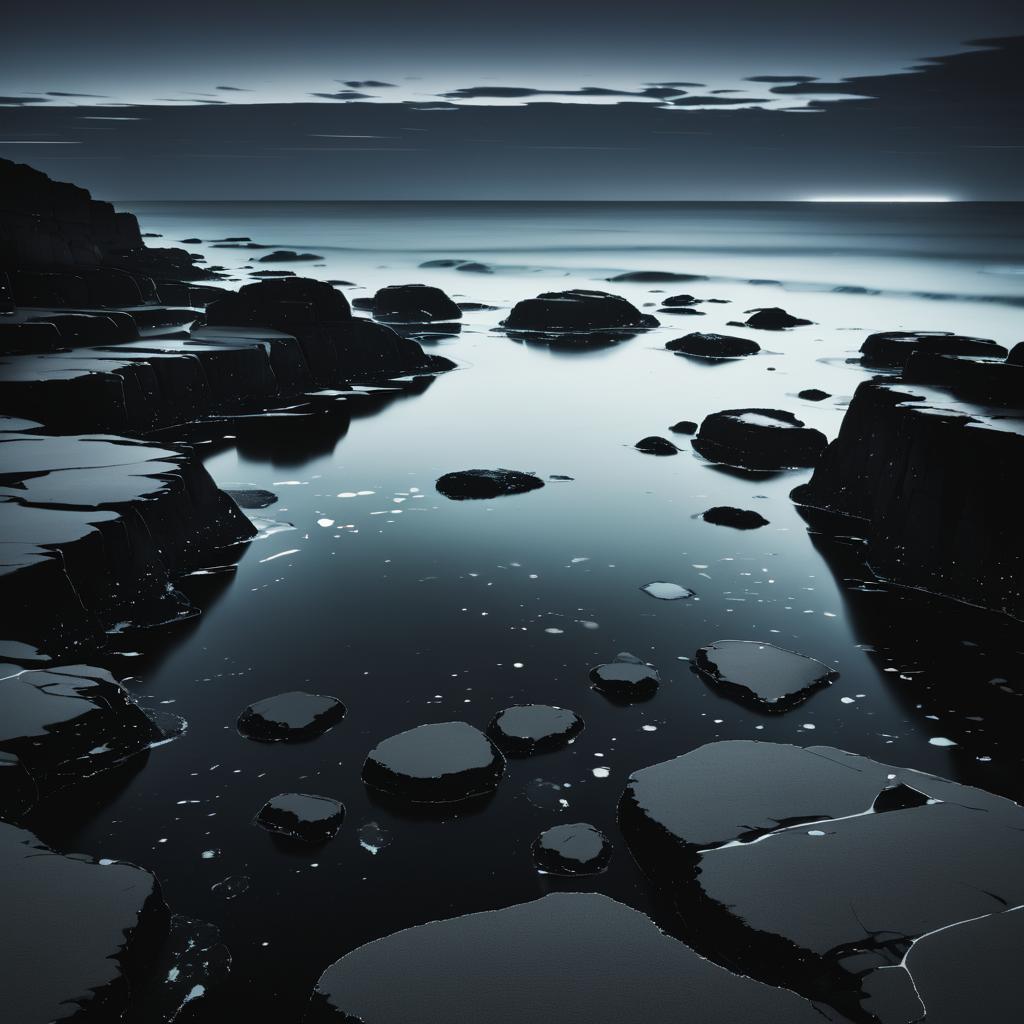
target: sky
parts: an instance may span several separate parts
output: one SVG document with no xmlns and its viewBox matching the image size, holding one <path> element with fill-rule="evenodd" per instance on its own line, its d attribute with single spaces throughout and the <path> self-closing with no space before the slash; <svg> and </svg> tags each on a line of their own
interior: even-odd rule
<svg viewBox="0 0 1024 1024">
<path fill-rule="evenodd" d="M 0 66 L 0 156 L 31 164 L 110 199 L 806 199 L 833 196 L 1024 200 L 1024 7 L 1001 0 L 863 0 L 856 4 L 801 0 L 723 0 L 710 8 L 681 2 L 525 0 L 489 8 L 477 2 L 393 0 L 387 3 L 180 0 L 150 11 L 105 0 L 83 3 L 56 0 L 46 5 L 19 4 L 6 16 L 4 58 Z"/>
</svg>

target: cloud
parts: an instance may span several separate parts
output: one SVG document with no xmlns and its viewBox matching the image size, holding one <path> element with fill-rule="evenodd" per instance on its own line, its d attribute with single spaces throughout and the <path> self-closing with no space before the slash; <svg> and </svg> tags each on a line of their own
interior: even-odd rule
<svg viewBox="0 0 1024 1024">
<path fill-rule="evenodd" d="M 544 96 L 599 97 L 632 97 L 652 99 L 663 99 L 683 95 L 684 91 L 676 86 L 661 84 L 637 90 L 629 90 L 592 86 L 581 87 L 574 89 L 541 89 L 526 87 L 484 86 L 468 87 L 441 94 L 445 99 L 474 99 L 483 98 L 508 99 Z"/>
<path fill-rule="evenodd" d="M 106 99 L 110 97 L 99 94 L 90 94 L 75 92 L 70 92 L 50 91 L 44 95 L 51 97 L 74 98 L 83 98 Z"/>
<path fill-rule="evenodd" d="M 811 82 L 817 80 L 813 76 L 793 75 L 763 75 L 745 78 L 746 81 L 762 83 L 794 83 Z"/>
<path fill-rule="evenodd" d="M 220 91 L 246 92 L 250 92 L 254 90 L 227 85 L 219 85 L 215 88 Z"/>
<path fill-rule="evenodd" d="M 0 106 L 20 106 L 32 104 L 44 104 L 48 102 L 47 98 L 24 97 L 0 96 Z"/>
<path fill-rule="evenodd" d="M 354 89 L 373 88 L 391 88 L 396 87 L 391 83 L 372 80 L 364 81 L 346 81 L 342 84 Z"/>
<path fill-rule="evenodd" d="M 707 96 L 690 96 L 670 101 L 673 106 L 731 106 L 743 104 L 771 102 L 767 99 L 758 97 L 736 98 L 730 98 L 714 95 Z"/>
<path fill-rule="evenodd" d="M 347 101 L 372 98 L 366 94 L 357 91 L 349 90 L 334 92 L 335 93 L 319 92 L 310 93 L 310 95 L 321 98 L 338 101 Z"/>
</svg>

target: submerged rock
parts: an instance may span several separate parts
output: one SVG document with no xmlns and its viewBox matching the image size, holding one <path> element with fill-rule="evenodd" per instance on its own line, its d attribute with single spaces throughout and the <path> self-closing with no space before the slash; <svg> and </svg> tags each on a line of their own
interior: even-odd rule
<svg viewBox="0 0 1024 1024">
<path fill-rule="evenodd" d="M 305 740 L 321 735 L 343 719 L 346 712 L 345 705 L 334 697 L 298 691 L 273 696 L 249 705 L 242 713 L 238 721 L 238 731 L 247 738 L 269 742 Z"/>
<path fill-rule="evenodd" d="M 920 352 L 938 355 L 962 355 L 1005 358 L 1008 350 L 991 340 L 958 335 L 948 332 L 918 331 L 892 331 L 872 334 L 865 340 L 860 349 L 864 363 L 871 366 L 886 367 L 904 367 L 913 353 Z"/>
<path fill-rule="evenodd" d="M 692 333 L 665 344 L 666 349 L 685 355 L 711 359 L 732 359 L 755 354 L 760 351 L 760 346 L 753 340 L 711 333 Z"/>
<path fill-rule="evenodd" d="M 548 332 L 583 332 L 622 329 L 638 330 L 659 326 L 657 319 L 649 314 L 643 314 L 631 303 L 621 297 L 598 291 L 576 289 L 571 291 L 542 293 L 538 298 L 522 300 L 515 305 L 501 326 L 512 330 Z"/>
<path fill-rule="evenodd" d="M 755 329 L 781 330 L 799 326 L 811 325 L 811 321 L 793 316 L 780 307 L 764 307 L 753 310 L 745 311 L 751 314 L 746 321 L 747 325 Z"/>
<path fill-rule="evenodd" d="M 830 393 L 825 392 L 822 390 L 814 388 L 810 388 L 799 391 L 797 396 L 805 400 L 819 402 L 831 397 Z"/>
<path fill-rule="evenodd" d="M 702 301 L 689 294 L 678 294 L 680 295 L 669 296 L 661 300 L 662 306 L 667 307 L 689 307 L 697 304 Z"/>
<path fill-rule="evenodd" d="M 458 305 L 440 288 L 419 284 L 388 286 L 377 291 L 373 299 L 372 311 L 374 316 L 382 320 L 405 323 L 421 323 L 461 319 L 462 312 Z"/>
<path fill-rule="evenodd" d="M 669 456 L 678 454 L 679 449 L 671 442 L 660 436 L 653 435 L 643 438 L 634 445 L 636 449 L 647 454 L 663 456 Z"/>
<path fill-rule="evenodd" d="M 473 469 L 445 474 L 436 481 L 437 490 L 450 500 L 489 499 L 501 496 L 525 493 L 543 487 L 544 483 L 540 478 L 528 473 L 502 469 L 495 470 Z"/>
<path fill-rule="evenodd" d="M 751 408 L 727 410 L 706 416 L 692 444 L 697 452 L 711 461 L 742 468 L 765 470 L 813 466 L 827 447 L 827 438 L 819 431 L 808 427 L 791 413 L 775 409 Z"/>
<path fill-rule="evenodd" d="M 492 793 L 504 774 L 505 759 L 485 734 L 463 721 L 422 725 L 384 740 L 371 751 L 363 765 L 362 778 L 367 785 L 403 799 L 419 802 L 449 802 Z"/>
<path fill-rule="evenodd" d="M 251 489 L 241 490 L 225 489 L 224 493 L 231 497 L 240 508 L 254 510 L 262 509 L 274 504 L 279 500 L 277 495 L 267 490 L 259 489 Z"/>
<path fill-rule="evenodd" d="M 259 262 L 300 262 L 321 260 L 323 257 L 316 254 L 306 253 L 301 253 L 291 250 L 277 250 L 259 258 Z"/>
<path fill-rule="evenodd" d="M 619 660 L 597 666 L 590 671 L 590 678 L 594 689 L 613 699 L 627 702 L 644 700 L 652 696 L 657 690 L 660 683 L 660 674 L 653 667 L 641 662 Z"/>
<path fill-rule="evenodd" d="M 752 510 L 746 510 L 728 506 L 716 506 L 704 512 L 702 518 L 707 522 L 714 524 L 742 530 L 750 530 L 759 528 L 769 524 L 768 520 L 757 512 Z"/>
<path fill-rule="evenodd" d="M 611 857 L 612 847 L 606 836 L 592 825 L 585 823 L 557 825 L 542 832 L 532 845 L 533 860 L 538 868 L 547 873 L 567 875 L 586 875 L 599 873 L 605 869 Z"/>
<path fill-rule="evenodd" d="M 785 711 L 803 702 L 817 689 L 831 683 L 839 674 L 817 660 L 758 641 L 724 640 L 701 648 L 696 652 L 695 665 L 700 673 L 727 694 L 764 710 Z"/>
<path fill-rule="evenodd" d="M 603 895 L 588 893 L 556 893 L 526 904 L 417 926 L 365 945 L 347 954 L 326 970 L 317 983 L 307 1018 L 308 1024 L 359 1020 L 363 1024 L 404 1024 L 416 1020 L 463 1024 L 520 1024 L 524 1021 L 558 1021 L 567 1024 L 621 1024 L 642 1018 L 648 1024 L 679 1024 L 681 1007 L 700 1007 L 700 1024 L 821 1024 L 822 1016 L 803 998 L 731 973 L 706 961 L 684 944 L 664 934 L 647 917 Z"/>
<path fill-rule="evenodd" d="M 265 830 L 307 843 L 316 844 L 326 842 L 336 836 L 344 820 L 345 808 L 338 800 L 322 796 L 296 793 L 286 793 L 270 798 L 257 814 L 255 822 Z"/>
<path fill-rule="evenodd" d="M 501 747 L 511 753 L 525 754 L 558 748 L 572 741 L 584 728 L 583 720 L 573 711 L 555 706 L 530 704 L 512 706 L 498 713 L 488 727 L 488 733 Z"/>
<path fill-rule="evenodd" d="M 669 428 L 671 432 L 687 435 L 692 435 L 696 433 L 698 429 L 698 424 L 694 421 L 680 420 Z"/>
<path fill-rule="evenodd" d="M 127 862 L 98 862 L 81 855 L 66 856 L 53 852 L 28 831 L 0 821 L 0 904 L 3 908 L 3 954 L 0 958 L 0 990 L 3 994 L 3 1015 L 12 1024 L 49 1024 L 54 1021 L 72 1020 L 121 1021 L 134 984 L 144 976 L 168 930 L 169 914 L 154 875 Z"/>
<path fill-rule="evenodd" d="M 39 788 L 58 788 L 114 766 L 148 749 L 153 742 L 162 738 L 160 730 L 107 670 L 82 665 L 23 670 L 11 665 L 0 667 L 0 750 L 18 758 L 22 766 Z"/>
<path fill-rule="evenodd" d="M 708 280 L 705 275 L 669 272 L 665 271 L 636 271 L 617 274 L 607 280 L 614 282 L 650 283 L 661 283 Z"/>
</svg>

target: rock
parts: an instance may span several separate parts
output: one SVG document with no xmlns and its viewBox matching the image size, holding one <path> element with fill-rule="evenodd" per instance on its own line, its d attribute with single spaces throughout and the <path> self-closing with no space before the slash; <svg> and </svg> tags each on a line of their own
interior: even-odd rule
<svg viewBox="0 0 1024 1024">
<path fill-rule="evenodd" d="M 447 722 L 420 726 L 384 740 L 371 751 L 363 765 L 362 778 L 367 785 L 403 799 L 418 802 L 450 802 L 488 794 L 495 790 L 504 772 L 505 759 L 488 738 L 476 728 L 464 722 Z"/>
<path fill-rule="evenodd" d="M 880 578 L 1024 618 L 1024 539 L 1014 517 L 1005 513 L 1017 500 L 1005 467 L 1016 465 L 1024 454 L 1024 436 L 1017 417 L 961 400 L 951 392 L 925 386 L 867 381 L 858 386 L 836 440 L 828 448 L 809 482 L 793 491 L 793 498 L 819 529 L 858 534 L 867 540 L 866 559 L 873 573 Z M 1007 372 L 1017 369 L 1002 363 Z"/>
<path fill-rule="evenodd" d="M 323 257 L 316 254 L 306 253 L 300 253 L 290 250 L 276 250 L 259 258 L 259 262 L 263 263 L 272 262 L 298 262 L 323 260 Z"/>
<path fill-rule="evenodd" d="M 349 304 L 342 293 L 325 283 L 306 278 L 290 278 L 278 280 L 267 280 L 243 286 L 237 293 L 215 301 L 207 306 L 206 316 L 209 327 L 254 325 L 287 331 L 297 326 L 322 322 L 347 324 L 351 319 Z"/>
<path fill-rule="evenodd" d="M 702 676 L 728 695 L 766 711 L 786 711 L 805 701 L 816 690 L 831 683 L 839 674 L 817 660 L 758 641 L 723 640 L 701 648 L 696 653 L 695 666 Z"/>
<path fill-rule="evenodd" d="M 418 268 L 453 268 L 457 267 L 465 261 L 458 259 L 432 259 L 420 263 Z"/>
<path fill-rule="evenodd" d="M 611 856 L 612 847 L 606 836 L 592 825 L 585 823 L 557 825 L 542 832 L 532 845 L 533 860 L 538 869 L 547 873 L 565 875 L 587 875 L 600 873 L 606 868 Z"/>
<path fill-rule="evenodd" d="M 1018 366 L 1024 366 L 1024 342 L 1019 342 L 1009 352 L 1006 358 L 1007 363 Z"/>
<path fill-rule="evenodd" d="M 36 803 L 39 794 L 35 781 L 17 756 L 0 750 L 0 815 L 5 819 L 18 819 L 23 815 Z"/>
<path fill-rule="evenodd" d="M 544 483 L 540 478 L 528 473 L 502 469 L 495 470 L 473 469 L 448 473 L 438 479 L 435 486 L 440 493 L 451 500 L 482 499 L 491 499 L 497 497 L 524 493 L 543 487 Z"/>
<path fill-rule="evenodd" d="M 38 789 L 51 790 L 70 784 L 114 766 L 149 749 L 150 745 L 163 737 L 158 728 L 107 670 L 77 664 L 43 669 L 21 669 L 12 665 L 0 666 L 0 751 L 17 758 Z"/>
<path fill-rule="evenodd" d="M 266 830 L 289 838 L 312 844 L 325 843 L 336 836 L 344 820 L 345 808 L 338 800 L 322 796 L 296 793 L 284 793 L 276 796 L 267 801 L 256 816 L 255 823 Z"/>
<path fill-rule="evenodd" d="M 512 706 L 498 713 L 491 722 L 487 731 L 499 746 L 510 753 L 527 754 L 559 748 L 572 741 L 584 728 L 583 720 L 572 710 L 548 705 L 529 704 Z"/>
<path fill-rule="evenodd" d="M 168 930 L 169 915 L 155 877 L 135 865 L 118 861 L 100 863 L 81 855 L 64 856 L 50 850 L 28 831 L 0 821 L 0 904 L 4 909 L 4 952 L 0 960 L 0 989 L 3 993 L 5 1019 L 22 1024 L 45 1024 L 60 1020 L 120 1021 L 126 1012 L 133 985 L 144 976 Z"/>
<path fill-rule="evenodd" d="M 576 289 L 571 291 L 543 293 L 536 298 L 520 300 L 500 326 L 517 331 L 562 332 L 585 332 L 622 329 L 637 330 L 659 326 L 656 317 L 642 313 L 633 305 L 621 297 L 602 292 Z"/>
<path fill-rule="evenodd" d="M 661 271 L 638 271 L 619 274 L 607 279 L 614 282 L 651 283 L 660 283 L 708 280 L 704 275 L 677 273 Z"/>
<path fill-rule="evenodd" d="M 681 294 L 667 297 L 661 300 L 662 306 L 667 307 L 689 307 L 697 304 L 702 301 L 689 294 Z"/>
<path fill-rule="evenodd" d="M 227 489 L 223 492 L 231 497 L 240 508 L 254 510 L 262 509 L 271 506 L 279 500 L 277 495 L 267 490 L 259 489 L 235 490 Z"/>
<path fill-rule="evenodd" d="M 990 340 L 956 335 L 949 332 L 907 331 L 893 331 L 872 334 L 865 340 L 860 349 L 863 361 L 866 365 L 882 367 L 901 367 L 906 365 L 912 353 L 919 352 L 949 355 L 962 355 L 1005 358 L 1008 350 Z"/>
<path fill-rule="evenodd" d="M 746 311 L 751 314 L 745 323 L 749 326 L 758 329 L 781 330 L 799 326 L 811 325 L 811 321 L 793 316 L 780 307 L 765 307 Z"/>
<path fill-rule="evenodd" d="M 695 592 L 676 583 L 659 581 L 655 581 L 647 584 L 640 588 L 644 592 L 653 597 L 660 600 L 679 600 L 695 596 Z"/>
<path fill-rule="evenodd" d="M 1009 361 L 996 358 L 955 355 L 918 350 L 912 353 L 903 369 L 902 378 L 905 383 L 932 385 L 952 391 L 960 398 L 980 403 L 1024 409 L 1024 365 L 1017 365 Z"/>
<path fill-rule="evenodd" d="M 711 359 L 723 359 L 736 358 L 755 354 L 760 351 L 760 346 L 752 340 L 711 333 L 692 333 L 685 336 L 668 342 L 665 348 L 681 354 Z"/>
<path fill-rule="evenodd" d="M 943 1012 L 929 1000 L 928 985 L 935 976 L 922 962 L 920 987 L 914 957 L 942 934 L 952 938 L 973 919 L 1000 921 L 1024 899 L 1024 879 L 1017 868 L 1024 848 L 1024 810 L 1007 800 L 921 772 L 895 767 L 829 747 L 801 747 L 748 741 L 715 742 L 632 775 L 619 804 L 620 824 L 630 849 L 644 871 L 669 891 L 701 953 L 728 961 L 749 976 L 823 998 L 850 1019 L 900 1024 L 924 1018 L 913 991 L 917 986 L 929 1017 Z M 967 962 L 943 961 L 940 969 L 973 978 L 991 959 L 1006 956 L 1002 943 L 1016 930 L 1012 927 L 965 953 Z M 880 794 L 901 785 L 927 795 L 928 804 L 873 811 Z M 909 969 L 915 985 L 900 976 Z"/>
<path fill-rule="evenodd" d="M 61 332 L 55 324 L 47 322 L 30 321 L 15 323 L 0 323 L 0 355 L 35 354 L 58 351 L 65 344 Z"/>
<path fill-rule="evenodd" d="M 270 742 L 306 740 L 323 734 L 344 718 L 346 710 L 342 702 L 333 697 L 298 691 L 292 691 L 264 699 L 248 706 L 238 719 L 238 729 L 241 734 L 251 739 Z"/>
<path fill-rule="evenodd" d="M 188 238 L 179 240 L 181 244 L 202 244 L 202 239 L 195 237 L 190 237 Z"/>
<path fill-rule="evenodd" d="M 755 511 L 740 509 L 728 506 L 716 506 L 704 512 L 702 518 L 707 522 L 717 525 L 726 526 L 742 530 L 750 530 L 759 528 L 769 524 L 768 520 Z"/>
<path fill-rule="evenodd" d="M 267 278 L 290 277 L 296 276 L 294 271 L 273 271 L 265 270 L 263 271 L 251 271 L 249 276 L 259 278 Z"/>
<path fill-rule="evenodd" d="M 478 302 L 466 301 L 457 303 L 459 309 L 464 312 L 487 311 L 492 311 L 498 309 L 499 307 Z"/>
<path fill-rule="evenodd" d="M 656 669 L 646 664 L 618 660 L 614 662 L 599 665 L 591 670 L 590 677 L 594 689 L 613 699 L 629 702 L 644 700 L 654 695 L 660 683 L 660 676 Z"/>
<path fill-rule="evenodd" d="M 801 390 L 797 396 L 805 400 L 820 402 L 832 396 L 830 394 L 819 389 L 813 388 Z"/>
<path fill-rule="evenodd" d="M 440 288 L 419 284 L 390 286 L 380 289 L 374 294 L 372 312 L 376 318 L 387 321 L 403 323 L 423 323 L 461 319 L 462 311 Z"/>
<path fill-rule="evenodd" d="M 703 316 L 707 313 L 688 306 L 679 306 L 675 307 L 663 307 L 658 311 L 663 314 L 698 316 Z"/>
<path fill-rule="evenodd" d="M 827 440 L 820 431 L 808 427 L 791 413 L 779 410 L 750 408 L 729 410 L 711 414 L 704 419 L 698 433 L 691 443 L 697 452 L 711 461 L 746 469 L 765 470 L 812 466 L 817 462 L 826 448 Z"/>
<path fill-rule="evenodd" d="M 471 261 L 458 264 L 455 269 L 462 272 L 490 274 L 494 272 L 492 268 L 485 264 Z"/>
<path fill-rule="evenodd" d="M 647 454 L 663 456 L 677 455 L 679 450 L 675 444 L 662 437 L 653 435 L 643 438 L 634 445 L 636 449 Z"/>
<path fill-rule="evenodd" d="M 698 424 L 694 421 L 681 420 L 669 428 L 671 432 L 680 434 L 691 435 L 696 433 L 698 429 Z"/>
<path fill-rule="evenodd" d="M 306 1019 L 308 1024 L 359 1020 L 363 1024 L 404 1024 L 410 1020 L 442 1021 L 446 1024 L 520 1024 L 524 1021 L 559 1021 L 568 1024 L 617 1024 L 642 1018 L 646 1024 L 679 1024 L 681 1007 L 700 1007 L 700 1024 L 734 1024 L 739 1021 L 763 1024 L 822 1024 L 817 1010 L 800 997 L 733 974 L 704 960 L 685 945 L 661 932 L 647 917 L 603 895 L 588 893 L 554 893 L 527 904 L 416 926 L 362 946 L 340 958 L 319 978 Z"/>
</svg>

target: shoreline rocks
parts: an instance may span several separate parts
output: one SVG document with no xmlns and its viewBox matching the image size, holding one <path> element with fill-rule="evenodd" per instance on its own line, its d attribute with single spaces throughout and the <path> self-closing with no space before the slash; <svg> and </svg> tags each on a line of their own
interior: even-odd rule
<svg viewBox="0 0 1024 1024">
<path fill-rule="evenodd" d="M 710 461 L 745 469 L 769 471 L 814 466 L 829 443 L 821 432 L 808 427 L 791 413 L 777 409 L 749 408 L 726 410 L 706 416 L 691 443 L 695 450 Z"/>
</svg>

